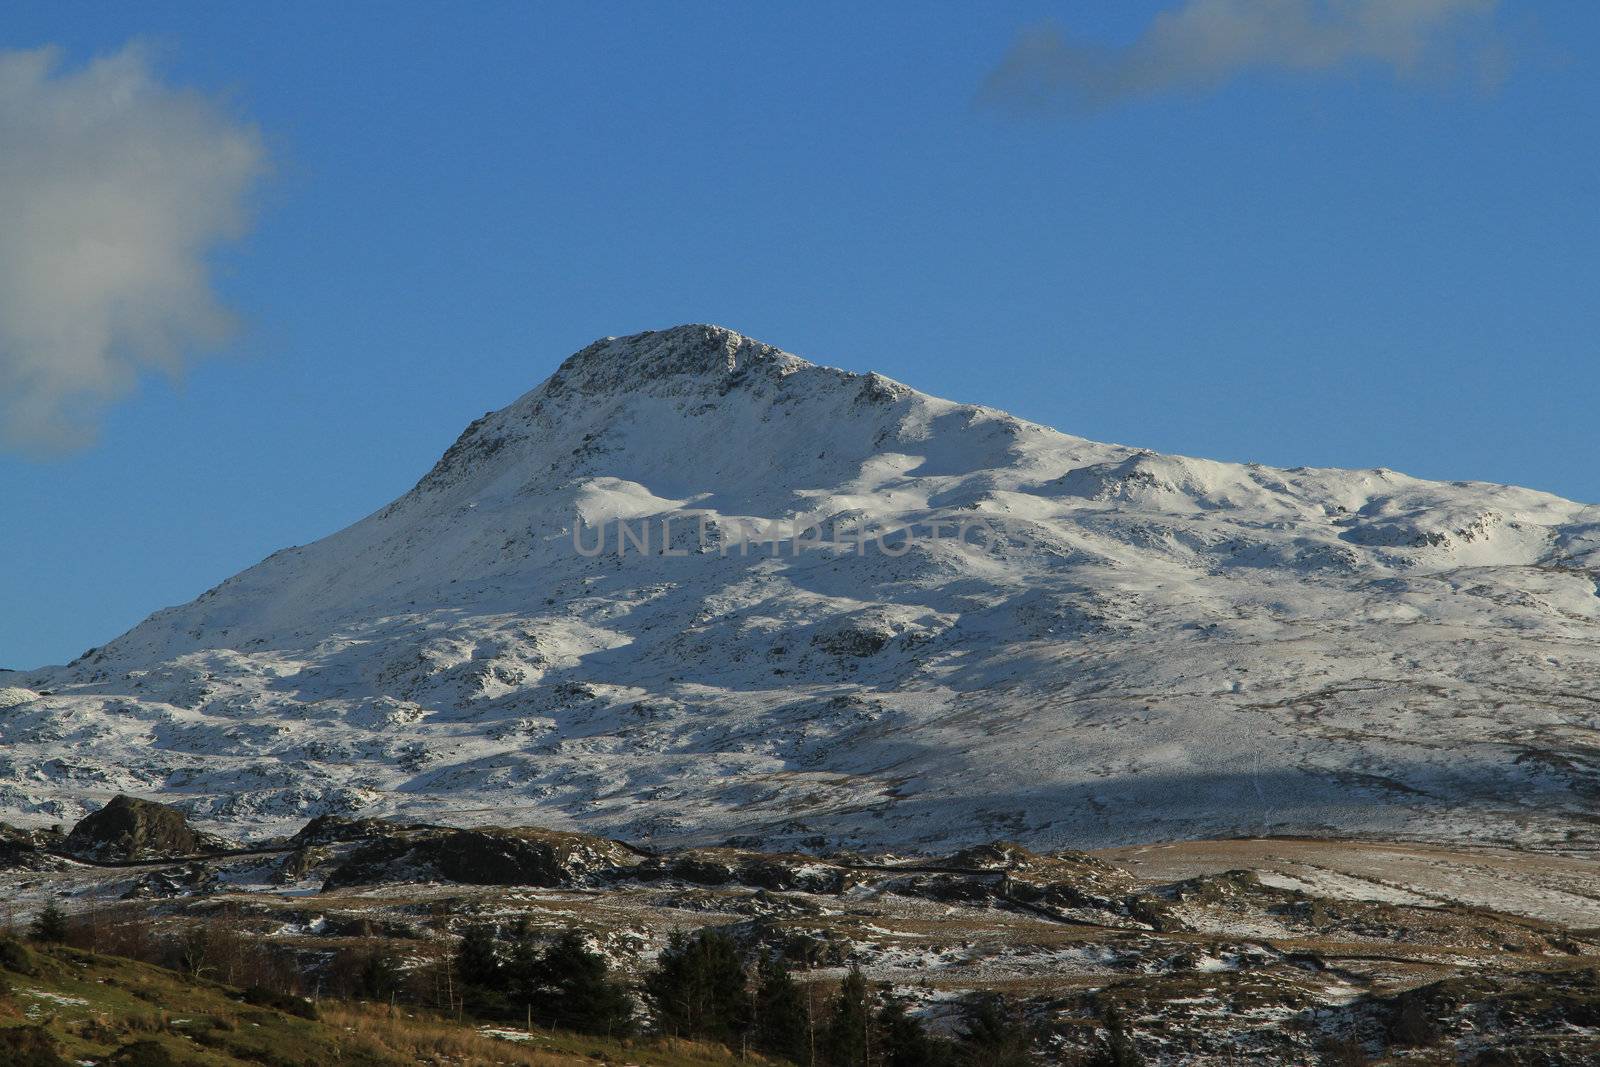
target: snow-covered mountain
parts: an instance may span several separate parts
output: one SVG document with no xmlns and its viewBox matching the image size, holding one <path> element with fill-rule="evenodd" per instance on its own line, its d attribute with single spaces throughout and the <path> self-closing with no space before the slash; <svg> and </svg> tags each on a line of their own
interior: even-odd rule
<svg viewBox="0 0 1600 1067">
<path fill-rule="evenodd" d="M 691 326 L 596 342 L 515 403 L 474 423 L 408 495 L 310 547 L 290 548 L 65 667 L 0 678 L 0 814 L 23 822 L 70 820 L 118 791 L 164 798 L 230 832 L 277 830 L 326 811 L 577 827 L 653 842 L 745 836 L 775 843 L 927 846 L 1009 837 L 1040 846 L 1090 845 L 1233 833 L 1341 833 L 1580 846 L 1594 838 L 1600 782 L 1600 510 L 1516 487 L 1420 481 L 1388 470 L 1275 469 L 1170 456 L 1083 440 L 988 409 L 936 399 L 884 378 L 817 366 L 719 327 Z M 796 518 L 822 533 L 738 551 L 739 530 Z M 907 551 L 903 533 L 857 550 L 829 539 L 859 528 L 923 531 Z M 616 552 L 617 523 L 652 537 L 649 554 Z"/>
</svg>

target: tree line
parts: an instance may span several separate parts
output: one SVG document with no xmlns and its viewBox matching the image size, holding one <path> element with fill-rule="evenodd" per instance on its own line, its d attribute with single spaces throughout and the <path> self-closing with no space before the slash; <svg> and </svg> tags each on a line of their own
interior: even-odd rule
<svg viewBox="0 0 1600 1067">
<path fill-rule="evenodd" d="M 753 1051 L 808 1067 L 1023 1067 L 1036 1063 L 1033 1052 L 1039 1035 L 1010 1001 L 998 995 L 972 997 L 964 1003 L 961 1023 L 953 1037 L 935 1034 L 885 985 L 875 986 L 854 966 L 830 994 L 818 982 L 798 982 L 781 954 L 765 953 L 749 968 L 733 937 L 708 928 L 694 933 L 676 932 L 640 986 L 649 1023 L 661 1035 L 719 1042 L 740 1053 Z M 502 938 L 484 924 L 466 929 L 455 958 L 464 1010 L 476 1016 L 616 1036 L 631 1034 L 640 1024 L 638 1006 L 626 987 L 611 977 L 605 957 L 588 949 L 581 935 L 568 931 L 547 944 L 523 921 Z M 1112 1017 L 1097 1047 L 1075 1058 L 1084 1067 L 1135 1067 L 1141 1062 L 1119 1019 Z M 1065 1053 L 1056 1062 L 1073 1062 L 1073 1054 Z"/>
</svg>

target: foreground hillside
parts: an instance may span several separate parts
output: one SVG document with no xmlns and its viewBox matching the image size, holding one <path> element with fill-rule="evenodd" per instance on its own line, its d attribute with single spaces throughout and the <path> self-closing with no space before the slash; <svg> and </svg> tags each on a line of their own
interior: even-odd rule
<svg viewBox="0 0 1600 1067">
<path fill-rule="evenodd" d="M 0 701 L 0 810 L 20 823 L 70 822 L 118 790 L 164 796 L 223 834 L 283 831 L 324 811 L 565 826 L 657 843 L 729 840 L 806 848 L 889 845 L 930 851 L 1004 836 L 1046 849 L 1251 833 L 1361 835 L 1573 849 L 1594 845 L 1600 616 L 1594 573 L 1600 510 L 1516 487 L 1419 481 L 1391 471 L 1283 470 L 1167 456 L 1075 438 L 992 410 L 935 399 L 883 378 L 820 367 L 718 327 L 695 326 L 596 342 L 528 395 L 474 423 L 411 493 L 345 531 L 281 553 L 65 667 L 8 677 Z M 738 551 L 746 527 L 814 521 L 830 544 L 811 537 Z M 841 548 L 832 537 L 909 526 L 922 536 Z M 617 522 L 652 537 L 648 554 L 616 552 Z M 959 542 L 940 524 L 969 521 Z"/>
<path fill-rule="evenodd" d="M 125 958 L 59 946 L 24 946 L 0 939 L 0 1063 L 13 1067 L 71 1067 L 79 1064 L 136 1067 L 315 1067 L 332 1063 L 359 1067 L 412 1067 L 419 1064 L 451 1064 L 460 1067 L 590 1067 L 597 1062 L 639 1062 L 669 1067 L 702 1067 L 733 1062 L 727 1051 L 689 1042 L 613 1041 L 590 1036 L 541 1030 L 531 1036 L 508 1031 L 509 1040 L 479 1032 L 472 1025 L 414 1010 L 326 1000 L 315 1006 L 299 998 L 251 992 Z"/>
</svg>

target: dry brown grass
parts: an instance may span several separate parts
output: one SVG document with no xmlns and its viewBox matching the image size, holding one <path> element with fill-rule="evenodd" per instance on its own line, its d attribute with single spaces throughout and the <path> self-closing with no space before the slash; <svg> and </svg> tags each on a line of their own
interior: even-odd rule
<svg viewBox="0 0 1600 1067">
<path fill-rule="evenodd" d="M 739 1058 L 721 1046 L 677 1040 L 641 1040 L 624 1042 L 537 1030 L 532 1041 L 517 1042 L 486 1036 L 464 1024 L 428 1014 L 373 1005 L 323 1001 L 321 1018 L 329 1025 L 348 1033 L 365 1047 L 363 1051 L 408 1062 L 441 1063 L 471 1067 L 510 1065 L 517 1067 L 594 1067 L 599 1052 L 607 1062 L 659 1065 L 663 1067 L 696 1067 L 734 1063 Z M 746 1058 L 742 1063 L 763 1063 L 759 1058 Z"/>
<path fill-rule="evenodd" d="M 356 1005 L 340 1006 L 324 1003 L 322 1013 L 325 1021 L 348 1032 L 371 1052 L 403 1061 L 420 1062 L 448 1062 L 470 1067 L 509 1064 L 531 1067 L 570 1067 L 584 1061 L 582 1057 L 542 1051 L 484 1036 L 462 1025 L 423 1018 L 406 1018 L 404 1014 L 379 1008 Z"/>
</svg>

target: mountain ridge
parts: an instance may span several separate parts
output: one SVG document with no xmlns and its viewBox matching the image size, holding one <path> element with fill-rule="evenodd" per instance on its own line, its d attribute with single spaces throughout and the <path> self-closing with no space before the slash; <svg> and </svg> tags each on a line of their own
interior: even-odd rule
<svg viewBox="0 0 1600 1067">
<path fill-rule="evenodd" d="M 114 791 L 154 794 L 204 820 L 268 829 L 320 813 L 500 815 L 660 842 L 722 839 L 931 847 L 1011 836 L 1039 845 L 1115 844 L 1166 837 L 1267 832 L 1366 834 L 1582 848 L 1599 784 L 1591 697 L 1600 670 L 1599 509 L 1513 486 L 1427 482 L 1396 473 L 1220 463 L 1083 440 L 986 408 L 933 398 L 885 377 L 819 366 L 721 327 L 694 325 L 598 341 L 565 360 L 546 382 L 472 424 L 405 496 L 323 541 L 277 553 L 185 605 L 165 609 L 80 662 L 7 678 L 41 696 L 0 711 L 0 810 L 17 819 L 65 821 Z M 918 530 L 955 516 L 994 534 L 980 543 L 926 535 L 901 554 L 833 545 L 730 551 L 746 528 L 812 522 L 823 529 Z M 667 520 L 677 555 L 579 552 L 581 530 Z"/>
</svg>

